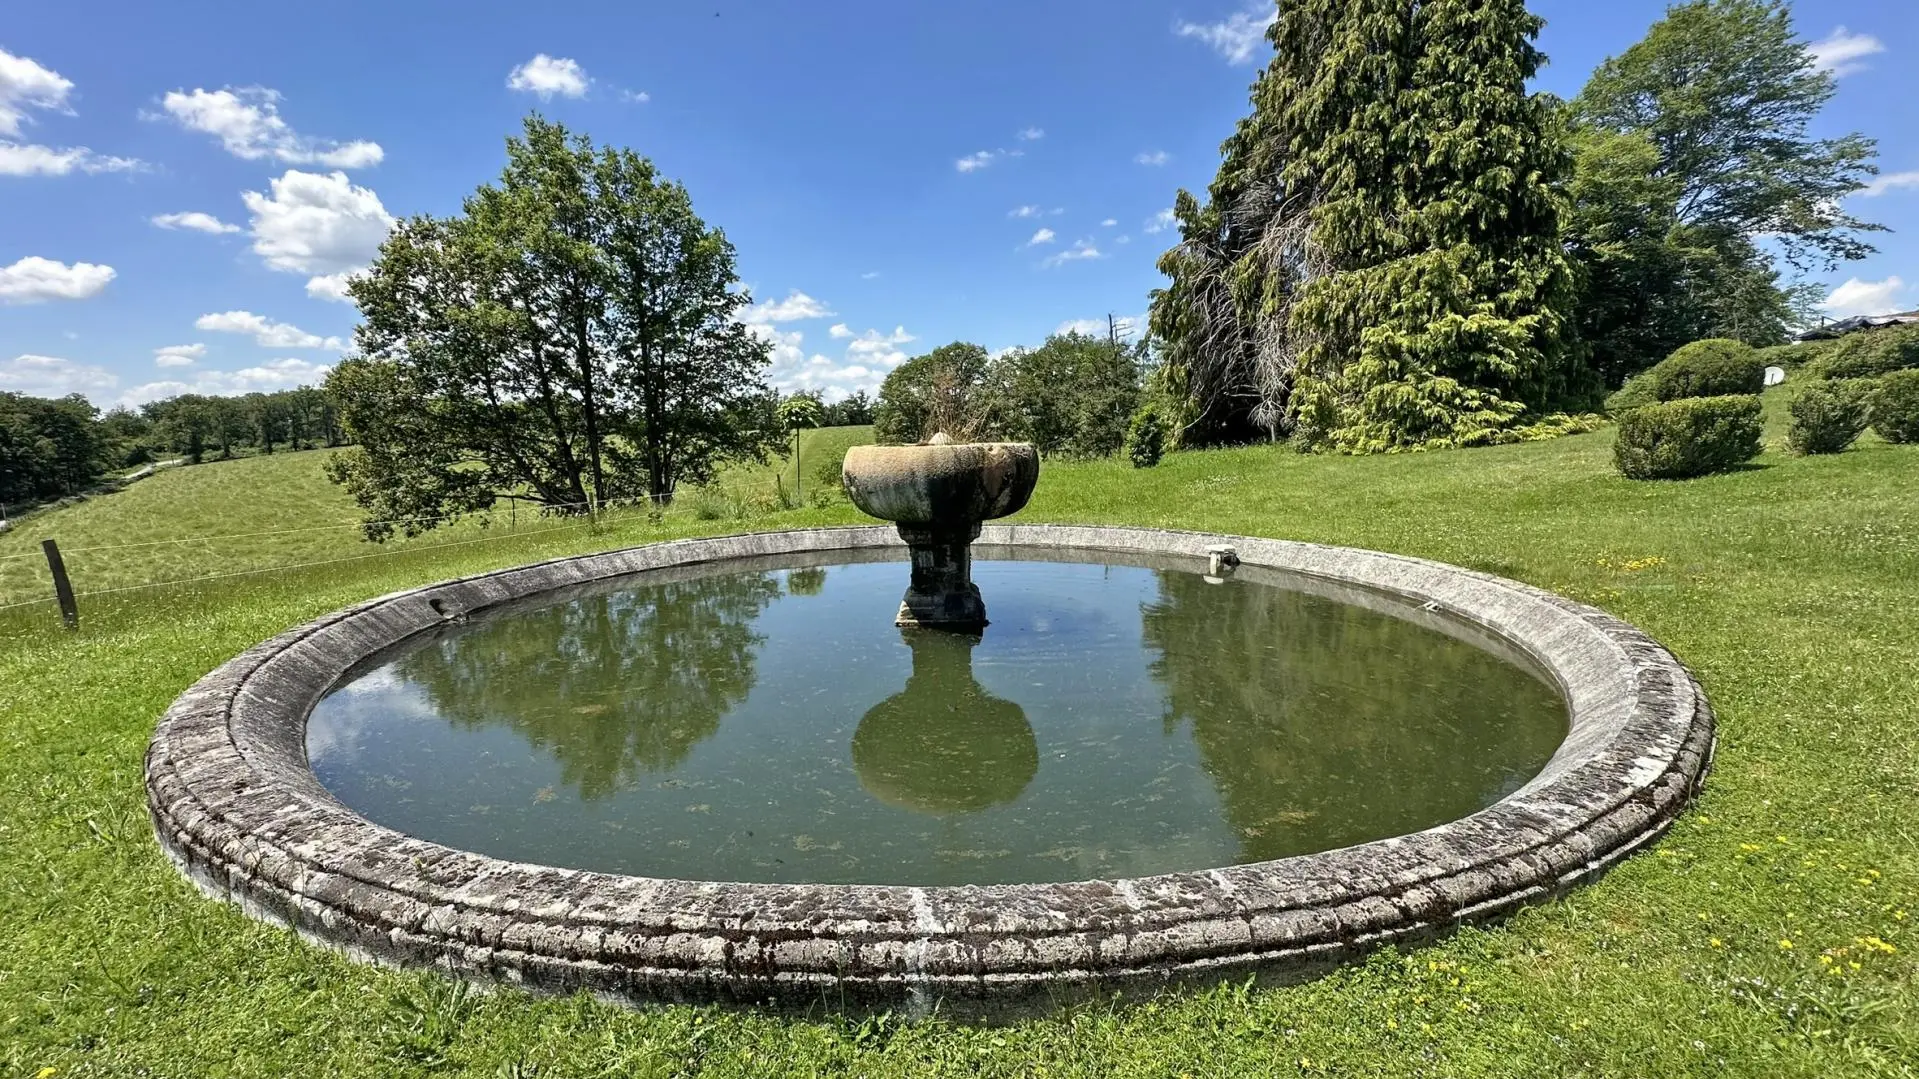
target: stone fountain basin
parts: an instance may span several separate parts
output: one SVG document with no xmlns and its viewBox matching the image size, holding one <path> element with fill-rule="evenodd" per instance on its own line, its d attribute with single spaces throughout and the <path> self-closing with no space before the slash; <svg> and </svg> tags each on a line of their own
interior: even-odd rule
<svg viewBox="0 0 1919 1079">
<path fill-rule="evenodd" d="M 1026 506 L 1039 476 L 1040 460 L 1036 447 L 1025 443 L 958 443 L 903 446 L 856 446 L 848 450 L 843 466 L 843 486 L 855 505 L 870 516 L 897 523 L 964 525 L 1011 515 Z"/>
<path fill-rule="evenodd" d="M 359 816 L 325 789 L 306 762 L 306 718 L 324 693 L 380 652 L 445 623 L 597 580 L 731 560 L 900 547 L 889 527 L 811 530 L 678 541 L 530 565 L 398 592 L 341 610 L 259 645 L 210 673 L 175 702 L 156 729 L 144 769 L 149 811 L 161 848 L 198 887 L 251 913 L 363 959 L 563 994 L 585 991 L 628 1003 L 687 1000 L 821 1007 L 994 1012 L 1192 980 L 1309 974 L 1387 944 L 1416 941 L 1550 897 L 1597 875 L 1663 833 L 1704 779 L 1715 730 L 1708 701 L 1683 664 L 1644 634 L 1602 611 L 1519 583 L 1412 557 L 1275 540 L 1136 529 L 1059 526 L 990 526 L 981 539 L 989 545 L 1185 556 L 1201 566 L 1211 546 L 1233 545 L 1243 574 L 1268 568 L 1314 579 L 1318 588 L 1369 589 L 1421 603 L 1399 616 L 1470 629 L 1528 657 L 1563 689 L 1571 722 L 1566 740 L 1542 772 L 1510 795 L 1472 815 L 1419 832 L 1310 855 L 1126 879 L 998 886 L 784 885 L 624 876 L 505 861 L 404 835 Z"/>
</svg>

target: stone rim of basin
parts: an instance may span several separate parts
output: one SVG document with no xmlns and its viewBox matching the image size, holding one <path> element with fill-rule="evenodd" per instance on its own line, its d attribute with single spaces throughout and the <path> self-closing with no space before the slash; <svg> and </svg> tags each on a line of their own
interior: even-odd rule
<svg viewBox="0 0 1919 1079">
<path fill-rule="evenodd" d="M 334 613 L 261 644 L 212 672 L 176 700 L 156 729 L 145 764 L 148 810 L 162 849 L 202 890 L 358 957 L 564 994 L 591 991 L 622 1001 L 709 1000 L 838 1008 L 929 1008 L 934 1001 L 961 1013 L 1160 987 L 1177 978 L 1214 980 L 1261 971 L 1308 973 L 1395 941 L 1416 941 L 1559 893 L 1603 871 L 1661 834 L 1701 784 L 1713 755 L 1711 706 L 1685 666 L 1651 638 L 1604 612 L 1523 584 L 1406 556 L 1251 537 L 1088 526 L 994 526 L 982 537 L 988 544 L 1186 556 L 1198 573 L 1213 546 L 1232 545 L 1244 567 L 1265 567 L 1399 596 L 1415 619 L 1435 610 L 1509 643 L 1560 682 L 1569 707 L 1569 734 L 1544 771 L 1489 808 L 1420 832 L 1294 858 L 1118 880 L 999 886 L 777 885 L 620 876 L 503 861 L 401 835 L 348 810 L 322 786 L 306 759 L 306 720 L 315 702 L 367 657 L 446 623 L 592 581 L 746 557 L 797 556 L 894 547 L 890 528 L 816 529 L 669 542 L 506 569 L 391 594 Z"/>
</svg>

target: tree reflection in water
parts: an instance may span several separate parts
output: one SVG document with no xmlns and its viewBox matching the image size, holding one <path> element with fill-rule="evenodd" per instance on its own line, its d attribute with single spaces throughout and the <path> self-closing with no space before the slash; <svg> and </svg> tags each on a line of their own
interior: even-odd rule
<svg viewBox="0 0 1919 1079">
<path fill-rule="evenodd" d="M 1016 800 L 1038 772 L 1038 751 L 1034 733 L 1021 706 L 989 694 L 975 679 L 971 656 L 980 636 L 929 629 L 906 629 L 901 635 L 913 652 L 913 669 L 904 690 L 872 707 L 861 720 L 852 741 L 852 760 L 861 786 L 887 804 L 936 815 L 967 813 Z"/>
<path fill-rule="evenodd" d="M 1521 785 L 1544 765 L 1565 735 L 1564 706 L 1557 693 L 1531 674 L 1469 643 L 1385 614 L 1296 591 L 1234 580 L 1217 586 L 1190 572 L 1161 571 L 1158 600 L 1142 606 L 1144 643 L 1156 655 L 1149 669 L 1167 692 L 1166 731 L 1187 724 L 1239 838 L 1243 861 L 1268 860 L 1421 829 L 1474 812 Z"/>
<path fill-rule="evenodd" d="M 721 718 L 745 699 L 755 682 L 755 659 L 762 637 L 753 630 L 754 619 L 782 592 L 775 574 L 718 574 L 589 596 L 491 621 L 482 632 L 455 634 L 404 657 L 397 665 L 401 677 L 423 688 L 436 710 L 456 725 L 471 728 L 504 726 L 550 754 L 561 764 L 562 780 L 587 800 L 603 798 L 644 773 L 669 771 L 718 729 Z"/>
</svg>

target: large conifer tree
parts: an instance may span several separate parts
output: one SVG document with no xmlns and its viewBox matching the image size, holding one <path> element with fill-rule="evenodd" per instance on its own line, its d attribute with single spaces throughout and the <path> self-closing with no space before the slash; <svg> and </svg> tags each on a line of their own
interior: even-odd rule
<svg viewBox="0 0 1919 1079">
<path fill-rule="evenodd" d="M 1257 192 L 1253 205 L 1265 212 L 1255 259 L 1227 247 L 1221 255 L 1261 270 L 1259 289 L 1237 280 L 1241 320 L 1252 310 L 1253 356 L 1267 355 L 1284 378 L 1248 376 L 1268 410 L 1280 384 L 1296 437 L 1310 446 L 1356 452 L 1504 441 L 1534 416 L 1585 390 L 1584 368 L 1567 331 L 1573 276 L 1559 243 L 1558 185 L 1569 165 L 1549 104 L 1525 88 L 1543 58 L 1531 43 L 1542 23 L 1515 0 L 1283 0 L 1270 36 L 1276 56 L 1253 88 L 1253 114 L 1231 141 L 1210 205 L 1192 216 L 1201 237 L 1210 235 L 1206 211 L 1225 216 L 1222 193 Z M 1193 242 L 1183 227 L 1183 243 L 1165 261 L 1174 283 L 1155 297 L 1155 319 L 1171 367 L 1204 347 L 1189 327 L 1218 325 L 1189 317 L 1206 288 L 1181 250 Z"/>
</svg>

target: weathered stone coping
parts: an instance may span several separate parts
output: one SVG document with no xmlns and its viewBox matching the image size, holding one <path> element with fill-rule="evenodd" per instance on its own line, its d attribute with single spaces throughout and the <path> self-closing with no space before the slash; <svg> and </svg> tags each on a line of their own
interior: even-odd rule
<svg viewBox="0 0 1919 1079">
<path fill-rule="evenodd" d="M 637 572 L 734 558 L 899 547 L 892 527 L 792 531 L 671 542 L 526 566 L 399 592 L 345 609 L 263 643 L 215 670 L 180 697 L 161 720 L 147 755 L 148 809 L 163 849 L 202 890 L 360 958 L 557 992 L 584 990 L 622 1001 L 714 1000 L 802 1007 L 942 1007 L 967 1013 L 1115 990 L 1148 990 L 1176 979 L 1314 970 L 1388 942 L 1424 937 L 1541 899 L 1591 877 L 1661 833 L 1696 789 L 1710 761 L 1714 724 L 1704 695 L 1681 663 L 1644 634 L 1596 609 L 1517 583 L 1420 559 L 1292 542 L 1139 529 L 1017 525 L 986 528 L 981 544 L 1195 556 L 1218 542 L 1236 545 L 1244 572 L 1261 566 L 1413 598 L 1429 613 L 1473 624 L 1531 658 L 1564 692 L 1570 733 L 1542 772 L 1518 791 L 1479 813 L 1411 835 L 1283 860 L 1124 880 L 1000 886 L 928 887 L 700 882 L 620 876 L 502 861 L 421 841 L 362 819 L 325 791 L 304 760 L 305 721 L 315 702 L 361 660 L 449 620 L 555 589 Z"/>
</svg>

